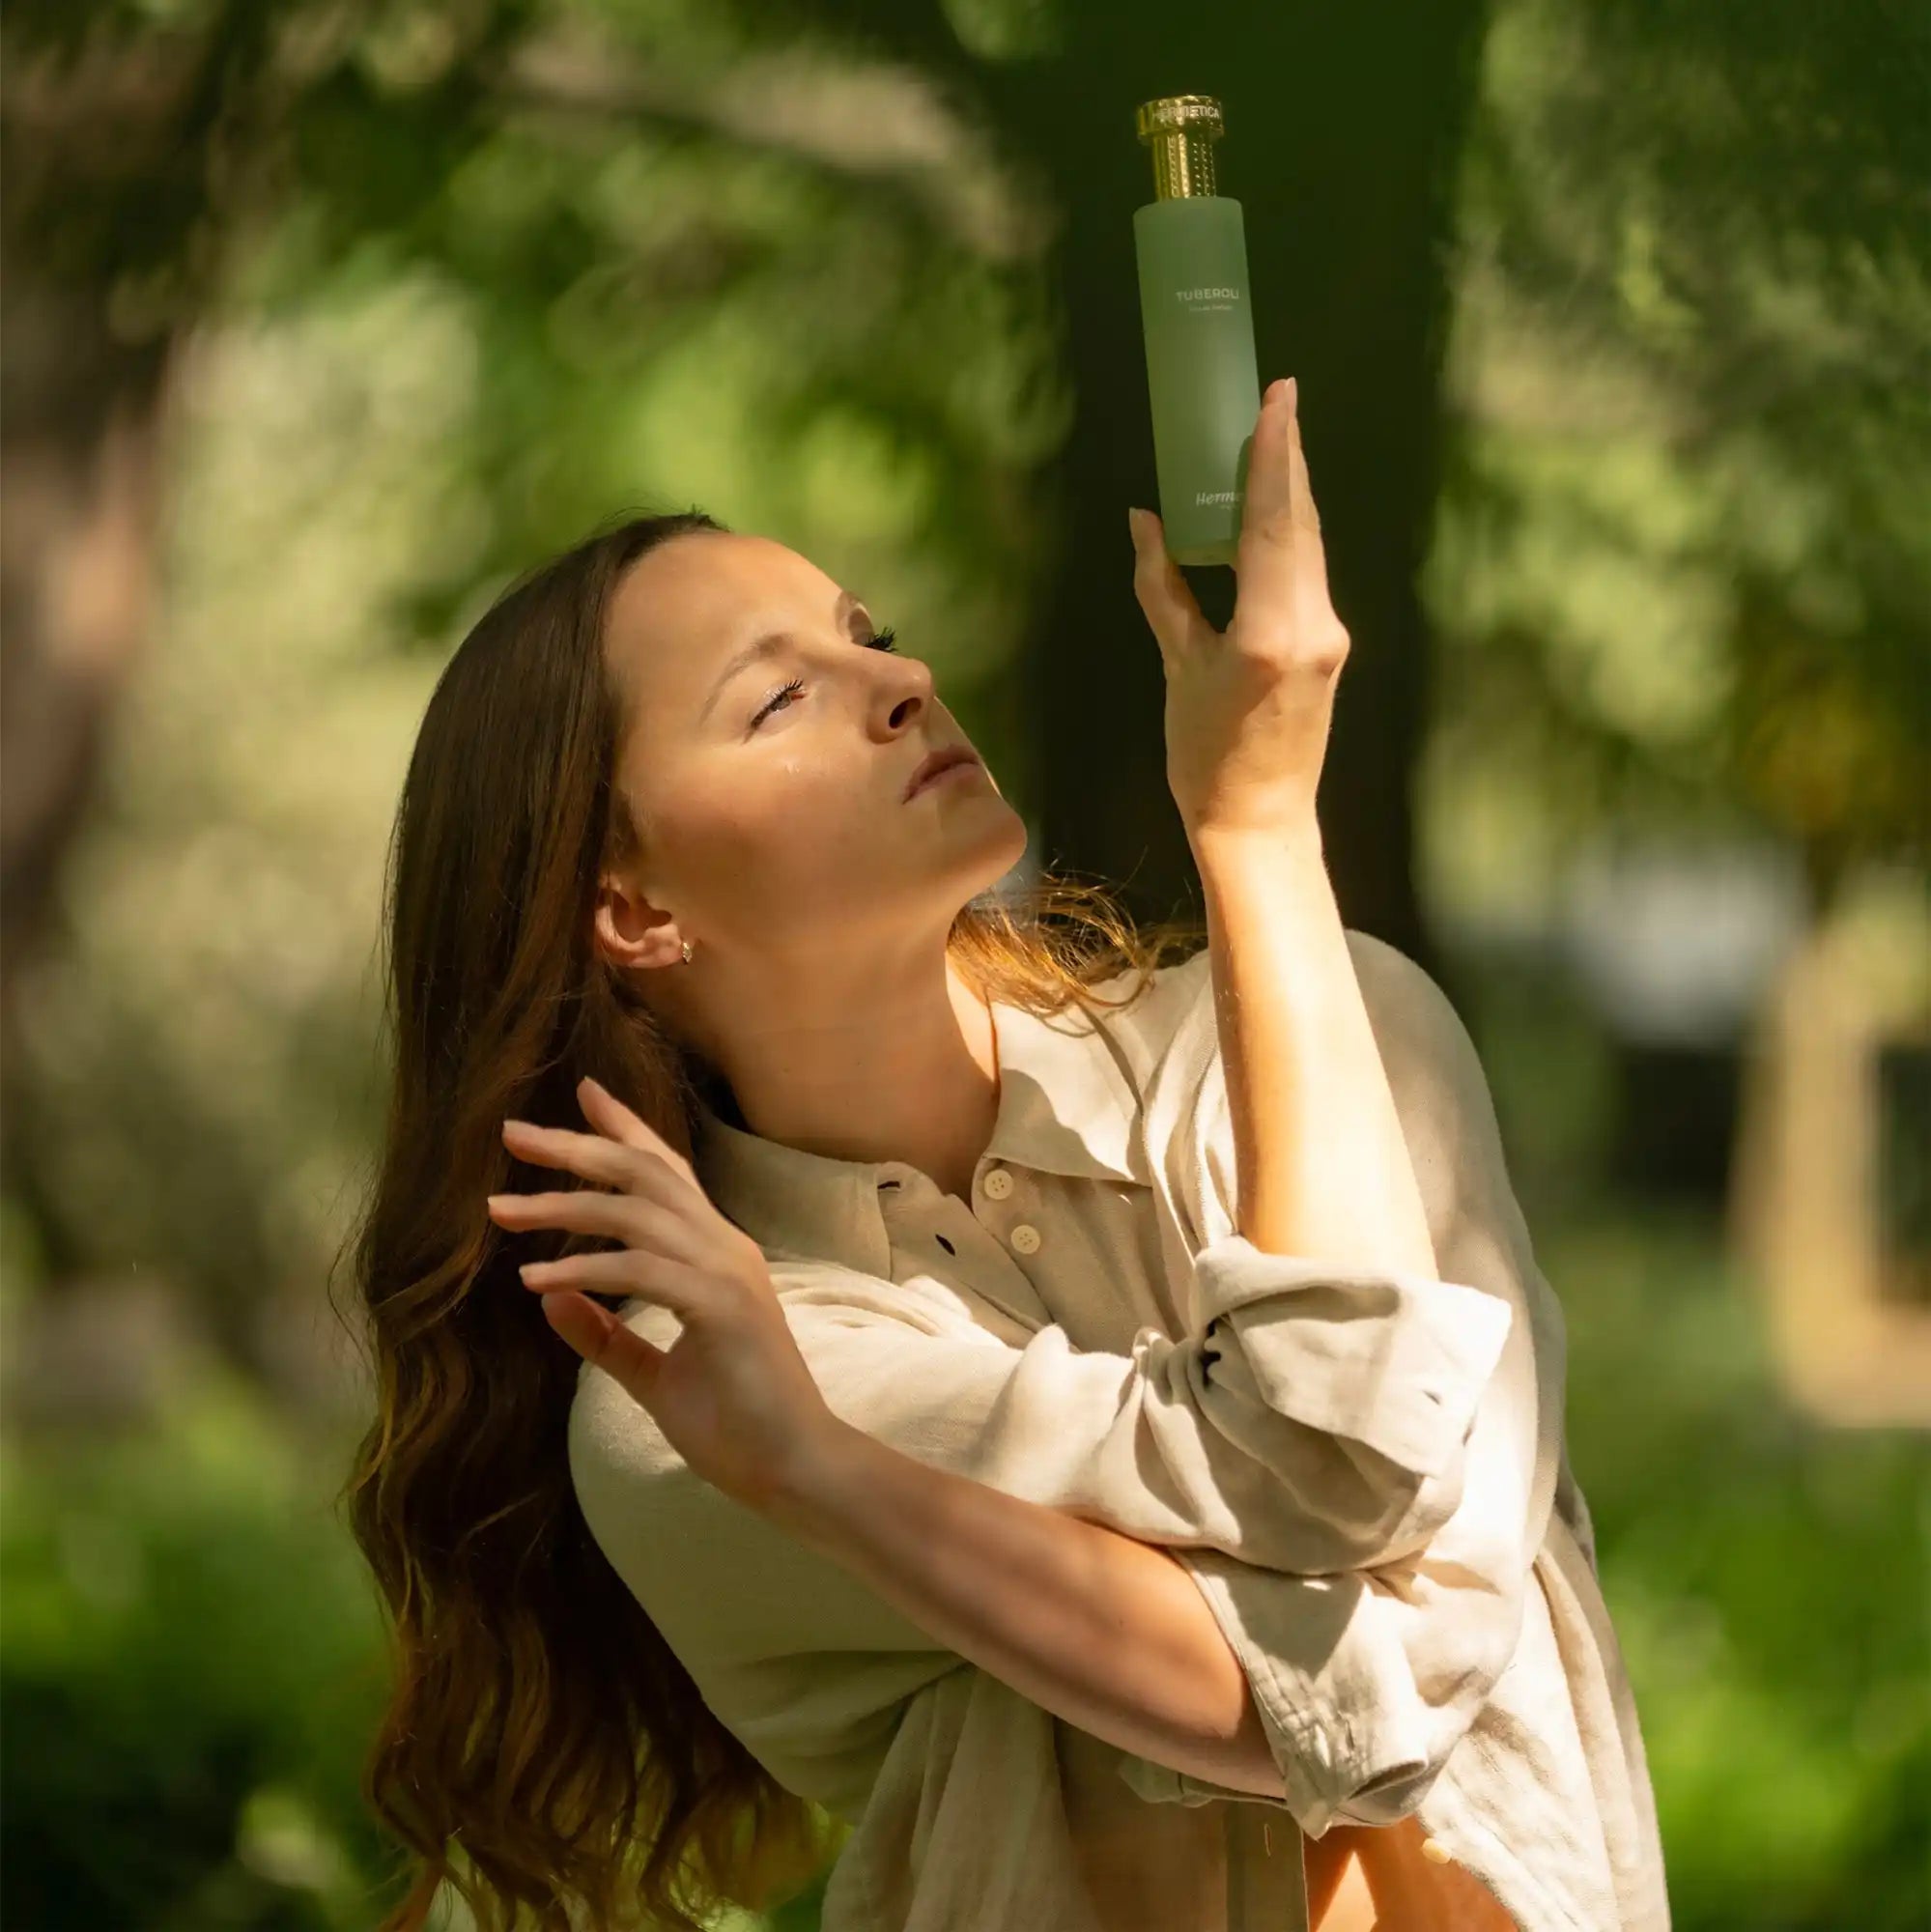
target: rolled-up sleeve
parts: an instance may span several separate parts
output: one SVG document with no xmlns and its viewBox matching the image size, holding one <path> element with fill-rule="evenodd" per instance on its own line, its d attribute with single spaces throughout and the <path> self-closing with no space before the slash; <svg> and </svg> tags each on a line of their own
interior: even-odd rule
<svg viewBox="0 0 1931 1932">
<path fill-rule="evenodd" d="M 1017 1348 L 970 1323 L 925 1328 L 907 1319 L 914 1302 L 901 1286 L 881 1300 L 855 1278 L 782 1296 L 802 1348 L 830 1407 L 845 1421 L 923 1461 L 1155 1544 L 1216 1550 L 1264 1569 L 1321 1574 L 1397 1558 L 1418 1548 L 1458 1505 L 1468 1423 L 1512 1322 L 1507 1305 L 1470 1285 L 1267 1254 L 1236 1236 L 1211 1252 L 1200 1284 L 1210 1307 L 1203 1331 L 1178 1341 L 1143 1326 L 1126 1355 L 1075 1349 L 1059 1326 L 1044 1327 Z"/>
<path fill-rule="evenodd" d="M 1560 1307 L 1539 1266 L 1508 1173 L 1489 1085 L 1466 1029 L 1432 977 L 1394 949 L 1354 933 L 1355 952 L 1430 1209 L 1438 1260 L 1512 1317 L 1492 1370 L 1450 1431 L 1467 1430 L 1457 1506 L 1420 1549 L 1329 1577 L 1292 1576 L 1264 1570 L 1218 1549 L 1177 1549 L 1246 1672 L 1286 1793 L 1280 1801 L 1229 1789 L 1139 1756 L 1123 1759 L 1120 1776 L 1146 1799 L 1192 1804 L 1222 1797 L 1280 1804 L 1317 1838 L 1335 1822 L 1387 1825 L 1416 1809 L 1513 1658 L 1562 1465 L 1562 1418 L 1566 1347 Z M 1418 1323 L 1405 1334 L 1402 1374 L 1427 1379 L 1425 1330 Z"/>
<path fill-rule="evenodd" d="M 1142 1328 L 1128 1356 L 1079 1350 L 1054 1326 L 1015 1349 L 905 1286 L 871 1282 L 828 1265 L 780 1297 L 795 1338 L 831 1409 L 847 1422 L 912 1458 L 1158 1545 L 1239 1580 L 1343 1570 L 1350 1557 L 1384 1555 L 1393 1529 L 1417 1522 L 1417 1497 L 1452 1498 L 1462 1486 L 1460 1454 L 1445 1474 L 1423 1476 L 1357 1435 L 1337 1435 L 1263 1404 L 1261 1377 L 1279 1377 L 1291 1350 L 1317 1347 L 1248 1277 L 1213 1346 Z M 700 1480 L 676 1456 L 647 1412 L 606 1376 L 581 1379 L 569 1435 L 575 1489 L 591 1533 L 721 1717 L 787 1786 L 847 1811 L 857 1807 L 905 1699 L 963 1662 L 849 1573 Z M 1289 1262 L 1279 1300 L 1306 1299 L 1308 1329 L 1345 1321 L 1357 1340 L 1375 1323 L 1413 1317 L 1415 1290 L 1434 1308 L 1491 1305 L 1474 1291 L 1446 1283 L 1377 1281 L 1367 1309 L 1349 1316 L 1332 1273 Z M 1214 1605 L 1248 1670 L 1261 1668 L 1287 1600 L 1233 1595 Z M 1347 1371 L 1366 1406 L 1344 1412 L 1339 1386 L 1304 1411 L 1332 1414 L 1397 1446 L 1375 1405 L 1374 1378 L 1357 1365 Z M 621 1318 L 663 1348 L 675 1339 L 675 1317 L 639 1302 Z M 1285 1685 L 1263 1711 L 1291 1726 L 1302 1697 Z M 1258 1344 L 1230 1331 L 1236 1316 L 1258 1327 Z M 1347 1575 L 1311 1580 L 1352 1588 Z M 1352 1359 L 1330 1338 L 1327 1358 Z"/>
<path fill-rule="evenodd" d="M 1411 1476 L 1438 1479 L 1455 1471 L 1481 1395 L 1494 1367 L 1513 1318 L 1506 1302 L 1476 1288 L 1410 1272 L 1353 1267 L 1305 1257 L 1283 1257 L 1259 1249 L 1246 1236 L 1232 1235 L 1207 1247 L 1196 1259 L 1197 1293 L 1209 1343 L 1225 1328 L 1238 1346 L 1229 1350 L 1218 1378 L 1267 1408 L 1312 1429 L 1361 1443 Z"/>
</svg>

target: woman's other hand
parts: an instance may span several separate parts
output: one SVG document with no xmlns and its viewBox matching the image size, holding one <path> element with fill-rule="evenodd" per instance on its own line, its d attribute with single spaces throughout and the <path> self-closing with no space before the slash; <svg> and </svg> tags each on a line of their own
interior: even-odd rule
<svg viewBox="0 0 1931 1932">
<path fill-rule="evenodd" d="M 1315 795 L 1329 735 L 1333 695 L 1350 639 L 1330 603 L 1320 526 L 1302 449 L 1293 379 L 1270 384 L 1254 430 L 1235 567 L 1238 587 L 1235 611 L 1224 635 L 1207 625 L 1178 564 L 1166 553 L 1160 520 L 1149 511 L 1134 515 L 1135 593 L 1160 646 L 1167 681 L 1165 726 L 1169 784 L 1191 838 L 1204 834 L 1301 831 L 1315 824 Z"/>
<path fill-rule="evenodd" d="M 504 1144 L 522 1161 L 573 1173 L 594 1185 L 566 1191 L 491 1196 L 487 1208 L 497 1226 L 515 1233 L 541 1228 L 615 1238 L 623 1247 L 523 1265 L 524 1283 L 542 1296 L 549 1323 L 586 1360 L 612 1378 L 645 1408 L 689 1466 L 726 1494 L 760 1510 L 785 1489 L 791 1470 L 822 1428 L 836 1421 L 795 1343 L 757 1243 L 715 1208 L 685 1158 L 598 1083 L 586 1077 L 577 1089 L 591 1133 L 505 1122 Z M 668 1350 L 646 1343 L 582 1292 L 636 1295 L 674 1311 L 684 1325 Z"/>
</svg>

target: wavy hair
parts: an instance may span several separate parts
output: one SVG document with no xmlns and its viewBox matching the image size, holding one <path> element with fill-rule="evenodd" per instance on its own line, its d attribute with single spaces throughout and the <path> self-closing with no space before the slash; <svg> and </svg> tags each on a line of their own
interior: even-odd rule
<svg viewBox="0 0 1931 1932">
<path fill-rule="evenodd" d="M 712 1072 L 671 1036 L 591 940 L 598 878 L 636 844 L 614 772 L 623 721 L 602 646 L 610 598 L 629 564 L 671 537 L 729 527 L 696 510 L 627 517 L 513 582 L 467 634 L 439 677 L 413 746 L 388 847 L 383 897 L 386 1107 L 367 1195 L 348 1242 L 358 1301 L 349 1325 L 368 1372 L 375 1406 L 339 1499 L 383 1600 L 385 1704 L 362 1772 L 363 1802 L 402 1849 L 404 1891 L 380 1932 L 423 1928 L 445 1883 L 457 1890 L 481 1932 L 645 1926 L 696 1932 L 725 1905 L 766 1911 L 810 1882 L 843 1843 L 838 1820 L 778 1783 L 723 1723 L 587 1531 L 571 1486 L 565 1429 L 582 1361 L 551 1330 L 483 1206 L 488 1193 L 570 1182 L 510 1157 L 499 1133 L 504 1117 L 579 1125 L 575 1082 L 591 1073 L 686 1154 Z M 1047 875 L 1016 895 L 979 896 L 957 914 L 948 948 L 980 993 L 1051 1014 L 1076 1000 L 1113 1009 L 1132 1003 L 1171 950 L 1205 937 L 1196 920 L 1137 928 L 1105 888 Z M 1124 999 L 1096 1000 L 1092 989 L 1125 970 L 1139 975 Z M 552 1252 L 568 1253 L 589 1238 L 556 1232 Z"/>
</svg>

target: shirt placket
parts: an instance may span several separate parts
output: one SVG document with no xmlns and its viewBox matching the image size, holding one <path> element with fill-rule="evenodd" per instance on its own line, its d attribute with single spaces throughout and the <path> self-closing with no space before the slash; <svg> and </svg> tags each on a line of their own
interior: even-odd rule
<svg viewBox="0 0 1931 1932">
<path fill-rule="evenodd" d="M 1304 1861 L 1298 1829 L 1289 1817 L 1274 1815 L 1271 1806 L 1231 1800 L 1225 1804 L 1229 1868 L 1228 1932 L 1308 1932 L 1309 1922 Z"/>
<path fill-rule="evenodd" d="M 1047 1237 L 1036 1212 L 1027 1212 L 1026 1190 L 1010 1166 L 983 1156 L 975 1177 L 972 1205 L 940 1190 L 928 1176 L 912 1167 L 890 1173 L 878 1182 L 880 1206 L 895 1246 L 924 1259 L 936 1273 L 954 1277 L 1027 1331 L 1036 1332 L 1048 1321 L 1046 1307 L 1022 1260 L 1040 1251 Z"/>
</svg>

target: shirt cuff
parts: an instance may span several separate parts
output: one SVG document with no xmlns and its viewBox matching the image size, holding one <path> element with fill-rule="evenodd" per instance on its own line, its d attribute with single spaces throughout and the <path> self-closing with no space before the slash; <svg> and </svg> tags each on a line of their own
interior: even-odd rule
<svg viewBox="0 0 1931 1932">
<path fill-rule="evenodd" d="M 1283 1723 L 1279 1710 L 1256 1699 L 1264 1716 L 1271 1717 L 1270 1739 L 1287 1790 L 1281 1797 L 1218 1784 L 1139 1755 L 1124 1755 L 1118 1767 L 1118 1776 L 1144 1801 L 1196 1807 L 1211 1802 L 1249 1802 L 1288 1811 L 1306 1835 L 1318 1839 L 1336 1824 L 1352 1822 L 1333 1794 L 1341 1789 L 1350 1801 L 1372 1796 L 1430 1775 L 1433 1769 L 1424 1758 L 1408 1755 L 1350 1785 L 1346 1773 L 1324 1749 L 1324 1734 L 1299 1732 Z M 1319 1766 L 1323 1776 L 1310 1776 L 1309 1763 Z"/>
<path fill-rule="evenodd" d="M 1420 1477 L 1437 1476 L 1448 1466 L 1472 1426 L 1475 1410 L 1513 1321 L 1508 1302 L 1473 1287 L 1421 1274 L 1262 1251 L 1245 1236 L 1232 1235 L 1206 1245 L 1195 1257 L 1197 1308 L 1211 1339 L 1221 1327 L 1233 1330 L 1267 1406 L 1308 1427 L 1359 1441 Z"/>
<path fill-rule="evenodd" d="M 1139 1755 L 1122 1757 L 1116 1774 L 1145 1801 L 1195 1806 L 1216 1800 L 1243 1800 L 1287 1809 L 1307 1836 L 1319 1839 L 1336 1823 L 1349 1823 L 1349 1805 L 1372 1795 L 1432 1781 L 1441 1767 L 1429 1758 L 1429 1717 L 1404 1652 L 1383 1632 L 1369 1642 L 1357 1616 L 1360 1596 L 1371 1586 L 1359 1578 L 1285 1578 L 1266 1575 L 1214 1550 L 1188 1548 L 1169 1551 L 1194 1578 L 1246 1676 L 1284 1791 L 1280 1798 L 1217 1784 Z"/>
</svg>

